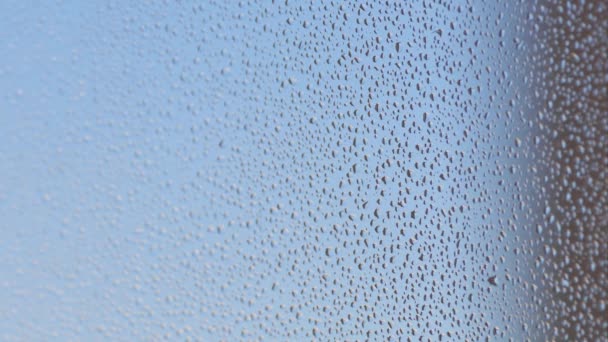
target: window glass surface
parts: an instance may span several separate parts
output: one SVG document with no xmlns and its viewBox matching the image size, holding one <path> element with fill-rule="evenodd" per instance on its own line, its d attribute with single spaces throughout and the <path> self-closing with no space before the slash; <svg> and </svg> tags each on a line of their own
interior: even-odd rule
<svg viewBox="0 0 608 342">
<path fill-rule="evenodd" d="M 0 9 L 0 341 L 86 340 L 317 341 L 482 341 L 607 340 L 608 192 L 608 9 L 605 1 L 113 1 L 1 1 Z"/>
</svg>

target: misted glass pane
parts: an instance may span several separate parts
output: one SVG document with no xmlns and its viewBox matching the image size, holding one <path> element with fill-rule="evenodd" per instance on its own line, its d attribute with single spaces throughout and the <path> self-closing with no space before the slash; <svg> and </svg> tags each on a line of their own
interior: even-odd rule
<svg viewBox="0 0 608 342">
<path fill-rule="evenodd" d="M 27 1 L 0 1 L 0 316 L 0 341 L 239 341 L 608 341 L 608 4 L 604 1 L 521 0 L 517 1 Z"/>
</svg>

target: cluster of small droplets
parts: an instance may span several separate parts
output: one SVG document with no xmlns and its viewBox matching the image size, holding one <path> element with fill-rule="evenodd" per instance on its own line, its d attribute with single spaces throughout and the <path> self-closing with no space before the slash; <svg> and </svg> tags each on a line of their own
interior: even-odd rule
<svg viewBox="0 0 608 342">
<path fill-rule="evenodd" d="M 70 339 L 132 340 L 445 341 L 603 340 L 608 336 L 608 97 L 608 5 L 600 1 L 521 0 L 515 1 L 250 1 L 234 2 L 122 2 L 84 5 L 82 18 L 65 21 L 69 9 L 58 6 L 37 15 L 40 24 L 29 29 L 43 54 L 31 55 L 31 71 L 0 67 L 0 75 L 13 82 L 40 69 L 41 91 L 3 93 L 14 110 L 29 113 L 8 129 L 16 132 L 0 151 L 0 171 L 7 170 L 5 180 L 0 180 L 0 200 L 8 199 L 12 205 L 0 204 L 0 213 L 27 233 L 2 233 L 9 245 L 0 254 L 3 266 L 19 269 L 19 276 L 7 276 L 0 288 L 7 293 L 0 315 L 8 324 L 0 333 L 7 340 L 48 336 Z M 17 38 L 8 43 L 7 56 L 25 49 Z M 34 141 L 24 160 L 13 148 Z M 17 16 L 10 22 L 19 28 L 29 21 Z M 28 184 L 17 197 L 13 184 Z"/>
</svg>

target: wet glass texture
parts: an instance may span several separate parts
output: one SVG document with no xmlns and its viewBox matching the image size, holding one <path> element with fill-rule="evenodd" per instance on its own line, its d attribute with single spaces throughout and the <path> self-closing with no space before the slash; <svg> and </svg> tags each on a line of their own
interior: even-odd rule
<svg viewBox="0 0 608 342">
<path fill-rule="evenodd" d="M 608 341 L 608 2 L 595 0 L 385 1 L 29 1 L 3 0 L 0 8 L 0 341 L 386 341 Z"/>
</svg>

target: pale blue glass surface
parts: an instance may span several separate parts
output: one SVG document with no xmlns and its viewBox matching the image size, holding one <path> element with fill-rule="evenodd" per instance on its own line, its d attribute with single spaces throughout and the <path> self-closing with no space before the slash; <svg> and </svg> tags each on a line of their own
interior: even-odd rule
<svg viewBox="0 0 608 342">
<path fill-rule="evenodd" d="M 606 5 L 601 2 L 527 1 L 300 2 L 296 1 L 2 1 L 0 11 L 0 341 L 121 340 L 284 341 L 383 340 L 605 340 L 608 333 L 606 259 L 608 137 Z"/>
</svg>

